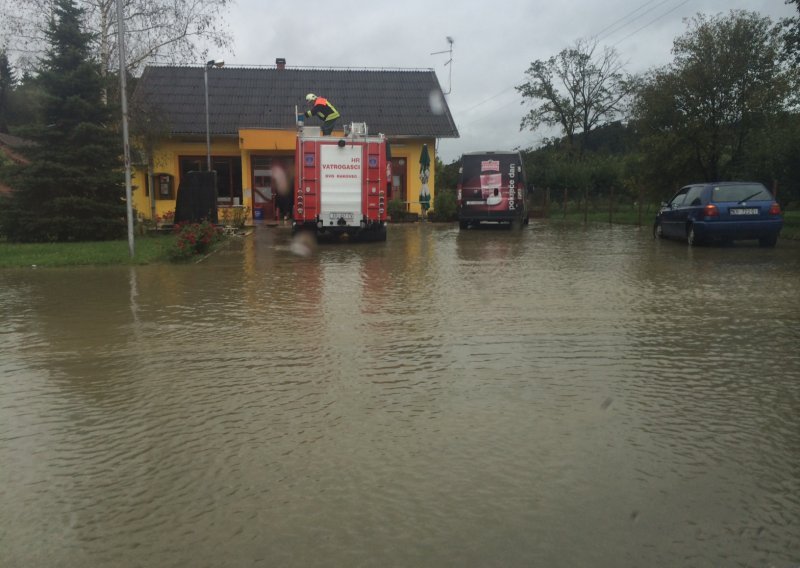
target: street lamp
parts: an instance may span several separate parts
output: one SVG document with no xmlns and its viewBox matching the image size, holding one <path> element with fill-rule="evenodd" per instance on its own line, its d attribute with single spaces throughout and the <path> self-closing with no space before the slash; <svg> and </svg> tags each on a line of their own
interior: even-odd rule
<svg viewBox="0 0 800 568">
<path fill-rule="evenodd" d="M 224 66 L 224 60 L 211 60 L 206 63 L 204 70 L 205 99 L 206 121 L 207 145 L 207 164 L 209 173 L 212 169 L 211 160 L 210 128 L 209 117 L 208 79 L 208 70 L 215 67 L 220 68 Z"/>
</svg>

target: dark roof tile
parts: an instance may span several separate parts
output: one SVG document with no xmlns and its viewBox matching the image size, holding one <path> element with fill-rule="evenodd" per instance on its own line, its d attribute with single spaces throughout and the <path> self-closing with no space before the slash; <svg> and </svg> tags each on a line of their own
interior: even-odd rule
<svg viewBox="0 0 800 568">
<path fill-rule="evenodd" d="M 330 99 L 342 116 L 342 123 L 365 122 L 372 133 L 381 132 L 389 136 L 438 137 L 458 137 L 458 132 L 447 104 L 443 103 L 443 113 L 435 114 L 431 108 L 431 98 L 438 97 L 445 100 L 433 70 L 366 70 L 245 68 L 225 67 L 208 70 L 210 130 L 215 135 L 236 135 L 240 128 L 263 128 L 294 129 L 295 105 L 301 112 L 306 109 L 305 94 L 311 92 Z M 156 113 L 173 134 L 206 134 L 204 72 L 203 67 L 147 67 L 138 82 L 132 104 Z"/>
</svg>

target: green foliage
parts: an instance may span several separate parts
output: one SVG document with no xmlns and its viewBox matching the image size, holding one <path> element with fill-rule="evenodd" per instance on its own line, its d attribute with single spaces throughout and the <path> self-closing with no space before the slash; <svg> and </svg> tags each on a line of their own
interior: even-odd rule
<svg viewBox="0 0 800 568">
<path fill-rule="evenodd" d="M 754 149 L 751 144 L 756 134 L 767 126 L 770 119 L 785 110 L 791 91 L 791 70 L 780 63 L 780 34 L 770 19 L 751 12 L 733 11 L 727 16 L 708 17 L 699 15 L 689 22 L 689 30 L 674 41 L 675 60 L 670 66 L 652 72 L 643 83 L 635 107 L 637 127 L 644 136 L 643 143 L 654 172 L 663 172 L 668 179 L 714 180 L 727 179 L 747 173 L 746 158 Z"/>
<path fill-rule="evenodd" d="M 526 72 L 527 81 L 516 88 L 523 98 L 536 106 L 523 117 L 520 127 L 534 130 L 541 126 L 559 126 L 571 147 L 578 141 L 581 155 L 585 149 L 591 134 L 596 128 L 613 120 L 622 110 L 624 100 L 628 94 L 630 81 L 625 75 L 618 53 L 612 48 L 606 48 L 599 54 L 596 41 L 578 40 L 573 47 L 562 50 L 559 54 L 546 60 L 533 61 Z M 580 132 L 580 139 L 575 139 Z"/>
<path fill-rule="evenodd" d="M 794 4 L 798 11 L 798 15 L 792 18 L 788 18 L 783 21 L 784 31 L 784 44 L 786 55 L 793 61 L 796 66 L 800 64 L 800 0 L 786 0 L 785 4 Z"/>
<path fill-rule="evenodd" d="M 0 49 L 0 133 L 7 133 L 9 124 L 11 111 L 10 106 L 11 95 L 16 79 L 12 70 L 5 50 Z"/>
<path fill-rule="evenodd" d="M 175 228 L 176 239 L 174 245 L 170 248 L 169 255 L 173 261 L 182 261 L 187 260 L 196 255 L 201 255 L 207 253 L 215 243 L 219 242 L 222 238 L 222 232 L 220 228 L 216 227 L 208 221 L 204 221 L 200 223 L 178 224 Z"/>
<path fill-rule="evenodd" d="M 31 163 L 7 168 L 9 185 L 15 190 L 10 201 L 0 214 L 0 229 L 11 241 L 28 242 L 116 239 L 124 235 L 126 229 L 123 179 L 120 158 L 121 142 L 117 132 L 109 126 L 116 124 L 111 110 L 102 100 L 103 82 L 97 65 L 90 61 L 90 36 L 81 30 L 80 19 L 82 13 L 72 0 L 56 0 L 50 27 L 47 34 L 50 45 L 42 65 L 38 81 L 43 90 L 42 122 L 29 127 L 25 135 L 36 144 L 21 150 Z"/>
<path fill-rule="evenodd" d="M 387 205 L 387 213 L 391 218 L 395 222 L 402 219 L 405 213 L 405 206 L 402 200 L 398 197 L 397 197 L 390 200 Z"/>
<path fill-rule="evenodd" d="M 451 190 L 456 188 L 459 180 L 459 173 L 461 166 L 461 160 L 459 159 L 449 164 L 446 165 L 436 156 L 435 169 L 436 174 L 435 181 L 435 193 L 437 194 L 441 191 L 447 189 Z"/>
<path fill-rule="evenodd" d="M 429 211 L 428 218 L 433 221 L 454 221 L 458 219 L 458 215 L 455 192 L 452 190 L 442 189 L 436 192 L 434 199 L 433 209 Z"/>
<path fill-rule="evenodd" d="M 21 136 L 26 136 L 26 127 L 41 121 L 41 111 L 44 95 L 42 88 L 37 78 L 25 74 L 19 81 L 15 82 L 8 94 L 8 112 L 7 119 L 9 132 Z"/>
</svg>

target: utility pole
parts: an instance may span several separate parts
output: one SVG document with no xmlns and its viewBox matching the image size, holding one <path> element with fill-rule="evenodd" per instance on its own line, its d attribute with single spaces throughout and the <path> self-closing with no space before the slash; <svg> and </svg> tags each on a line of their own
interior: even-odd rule
<svg viewBox="0 0 800 568">
<path fill-rule="evenodd" d="M 122 0 L 116 0 L 118 31 L 119 71 L 120 81 L 123 136 L 126 194 L 126 210 L 128 241 L 130 257 L 134 258 L 135 250 L 133 228 L 132 196 L 130 150 L 129 141 L 126 83 L 126 58 L 124 34 L 124 25 Z"/>
</svg>

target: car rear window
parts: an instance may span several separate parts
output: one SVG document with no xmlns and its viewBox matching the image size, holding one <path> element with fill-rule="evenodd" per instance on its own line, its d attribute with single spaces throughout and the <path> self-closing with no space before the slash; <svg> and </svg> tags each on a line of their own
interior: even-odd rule
<svg viewBox="0 0 800 568">
<path fill-rule="evenodd" d="M 737 202 L 745 200 L 770 200 L 773 198 L 770 192 L 761 184 L 739 184 L 735 185 L 718 185 L 713 187 L 712 194 L 712 201 L 717 202 Z"/>
</svg>

